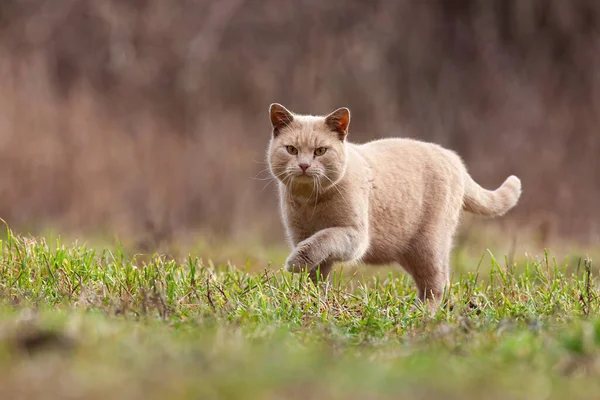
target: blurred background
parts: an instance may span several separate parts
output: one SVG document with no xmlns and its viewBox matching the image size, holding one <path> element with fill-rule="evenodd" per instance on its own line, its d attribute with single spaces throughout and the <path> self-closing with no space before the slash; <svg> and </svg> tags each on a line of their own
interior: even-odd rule
<svg viewBox="0 0 600 400">
<path fill-rule="evenodd" d="M 114 235 L 136 239 L 147 246 L 201 233 L 241 240 L 248 237 L 283 243 L 274 183 L 268 185 L 265 158 L 270 132 L 268 105 L 276 101 L 299 113 L 324 114 L 345 105 L 353 112 L 349 140 L 360 141 L 389 136 L 414 137 L 436 142 L 460 153 L 474 178 L 487 188 L 497 188 L 510 173 L 521 177 L 525 190 L 520 204 L 504 219 L 484 222 L 533 231 L 542 243 L 553 238 L 588 243 L 600 238 L 600 2 L 593 0 L 355 0 L 297 0 L 289 3 L 278 0 L 1 0 L 0 11 L 0 215 L 14 230 L 33 231 L 50 228 L 62 232 Z"/>
</svg>

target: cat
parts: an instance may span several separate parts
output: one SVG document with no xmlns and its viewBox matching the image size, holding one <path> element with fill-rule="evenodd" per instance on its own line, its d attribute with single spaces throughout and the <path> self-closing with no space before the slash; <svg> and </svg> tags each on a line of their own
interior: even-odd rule
<svg viewBox="0 0 600 400">
<path fill-rule="evenodd" d="M 521 181 L 512 175 L 495 191 L 484 190 L 471 177 L 461 159 L 457 154 L 438 145 L 407 138 L 386 138 L 358 145 L 347 141 L 350 113 L 347 108 L 340 108 L 326 116 L 299 115 L 288 111 L 284 106 L 274 103 L 269 108 L 272 131 L 267 157 L 271 174 L 278 181 L 281 216 L 292 250 L 286 262 L 286 270 L 296 272 L 308 270 L 312 280 L 327 278 L 335 262 L 360 262 L 368 264 L 398 263 L 411 275 L 417 286 L 419 299 L 437 307 L 449 285 L 451 247 L 462 210 L 488 217 L 501 216 L 517 204 L 521 193 Z"/>
</svg>

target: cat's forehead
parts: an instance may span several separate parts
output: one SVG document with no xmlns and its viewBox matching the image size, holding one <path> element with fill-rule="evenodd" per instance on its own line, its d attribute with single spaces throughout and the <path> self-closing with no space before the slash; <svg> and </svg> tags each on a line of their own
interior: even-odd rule
<svg viewBox="0 0 600 400">
<path fill-rule="evenodd" d="M 294 116 L 294 120 L 302 124 L 309 125 L 314 125 L 323 124 L 323 123 L 325 119 L 323 116 L 305 115 L 301 115 L 295 114 Z"/>
<path fill-rule="evenodd" d="M 297 145 L 302 146 L 302 145 L 313 146 L 328 139 L 328 132 L 324 122 L 324 117 L 305 115 L 300 116 L 294 115 L 294 123 L 286 134 L 287 138 L 293 138 Z"/>
<path fill-rule="evenodd" d="M 295 127 L 298 134 L 302 134 L 309 135 L 317 133 L 322 131 L 325 129 L 324 118 L 322 117 L 306 115 L 301 116 L 295 116 L 294 121 L 296 122 Z"/>
</svg>

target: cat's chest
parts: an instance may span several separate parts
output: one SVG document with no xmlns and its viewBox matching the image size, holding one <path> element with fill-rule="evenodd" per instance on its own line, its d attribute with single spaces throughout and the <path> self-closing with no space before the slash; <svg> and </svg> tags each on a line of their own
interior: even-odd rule
<svg viewBox="0 0 600 400">
<path fill-rule="evenodd" d="M 303 204 L 285 204 L 283 211 L 287 226 L 295 242 L 302 241 L 320 230 L 339 225 L 335 213 L 330 212 L 319 204 L 315 205 L 314 202 Z"/>
</svg>

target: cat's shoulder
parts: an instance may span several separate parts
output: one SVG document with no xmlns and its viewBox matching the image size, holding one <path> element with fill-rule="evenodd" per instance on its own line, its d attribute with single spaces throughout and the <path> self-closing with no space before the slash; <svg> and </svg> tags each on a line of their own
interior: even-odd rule
<svg viewBox="0 0 600 400">
<path fill-rule="evenodd" d="M 436 144 L 411 138 L 390 137 L 372 140 L 361 144 L 353 144 L 359 149 L 364 149 L 366 150 L 374 148 L 398 149 L 423 148 L 423 149 L 428 148 L 438 148 L 442 149 L 442 147 Z"/>
<path fill-rule="evenodd" d="M 388 137 L 374 140 L 362 144 L 354 145 L 354 149 L 364 157 L 368 158 L 379 157 L 385 155 L 392 157 L 397 156 L 407 156 L 428 159 L 443 159 L 452 161 L 454 163 L 463 163 L 460 157 L 455 151 L 446 148 L 438 144 L 411 138 Z"/>
</svg>

